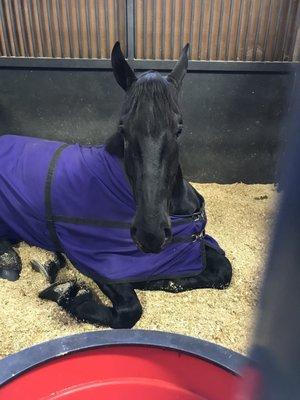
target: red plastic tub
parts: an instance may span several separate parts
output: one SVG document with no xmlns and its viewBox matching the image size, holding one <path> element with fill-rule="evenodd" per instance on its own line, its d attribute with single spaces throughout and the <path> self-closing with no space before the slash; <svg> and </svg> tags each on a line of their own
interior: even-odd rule
<svg viewBox="0 0 300 400">
<path fill-rule="evenodd" d="M 151 400 L 176 400 L 229 400 L 239 380 L 238 370 L 245 361 L 243 356 L 211 343 L 189 337 L 159 332 L 130 330 L 94 332 L 71 336 L 48 342 L 30 348 L 8 357 L 0 362 L 0 400 L 7 400 L 57 400 L 81 400 L 86 399 L 117 400 Z"/>
</svg>

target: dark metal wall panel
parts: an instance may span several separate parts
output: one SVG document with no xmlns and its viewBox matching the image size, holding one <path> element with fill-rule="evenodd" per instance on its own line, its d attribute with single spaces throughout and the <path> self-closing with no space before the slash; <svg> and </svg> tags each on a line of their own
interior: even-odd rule
<svg viewBox="0 0 300 400">
<path fill-rule="evenodd" d="M 117 39 L 121 42 L 122 47 L 126 50 L 126 0 L 0 0 L 0 56 L 29 57 L 74 58 L 109 58 L 111 49 Z"/>
<path fill-rule="evenodd" d="M 189 72 L 184 81 L 182 97 L 184 124 L 185 128 L 180 140 L 183 167 L 185 175 L 188 179 L 201 182 L 215 182 L 228 183 L 241 181 L 251 183 L 274 181 L 275 169 L 280 147 L 285 138 L 285 117 L 287 113 L 288 99 L 294 79 L 294 74 L 274 71 L 264 72 L 235 69 L 227 63 L 222 70 L 220 64 L 226 63 L 218 63 L 219 71 L 202 68 L 202 72 L 194 71 Z M 10 133 L 85 143 L 102 143 L 116 128 L 124 94 L 115 81 L 111 70 L 104 70 L 76 68 L 76 61 L 72 61 L 74 67 L 69 63 L 67 69 L 49 68 L 24 68 L 5 67 L 2 62 L 0 70 L 0 134 Z"/>
<path fill-rule="evenodd" d="M 300 0 L 164 0 L 135 0 L 135 15 L 136 37 L 135 55 L 137 59 L 178 59 L 181 49 L 186 42 L 191 42 L 191 59 L 196 60 L 266 61 L 292 61 L 300 22 L 297 18 L 297 12 L 300 7 Z"/>
<path fill-rule="evenodd" d="M 226 73 L 191 73 L 187 75 L 183 92 L 183 104 L 185 128 L 185 134 L 182 138 L 182 161 L 190 179 L 205 182 L 231 183 L 236 182 L 258 183 L 273 182 L 276 177 L 276 166 L 280 151 L 280 147 L 284 142 L 286 134 L 285 120 L 287 113 L 288 101 L 293 82 L 293 76 L 284 74 L 237 73 L 230 71 Z"/>
</svg>

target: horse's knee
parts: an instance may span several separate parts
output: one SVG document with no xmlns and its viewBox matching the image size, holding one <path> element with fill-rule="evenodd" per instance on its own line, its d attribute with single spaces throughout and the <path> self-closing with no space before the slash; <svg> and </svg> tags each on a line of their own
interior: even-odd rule
<svg viewBox="0 0 300 400">
<path fill-rule="evenodd" d="M 112 320 L 111 327 L 117 329 L 129 329 L 133 327 L 137 323 L 141 317 L 143 312 L 142 307 L 139 301 L 136 302 L 122 305 L 123 306 L 117 306 L 112 310 L 113 316 Z"/>
<path fill-rule="evenodd" d="M 117 284 L 104 284 L 98 280 L 97 284 L 102 292 L 111 300 L 114 307 L 110 308 L 111 312 L 111 322 L 109 325 L 110 327 L 118 329 L 125 329 L 132 328 L 141 317 L 142 313 L 142 307 L 132 285 L 127 283 Z"/>
</svg>

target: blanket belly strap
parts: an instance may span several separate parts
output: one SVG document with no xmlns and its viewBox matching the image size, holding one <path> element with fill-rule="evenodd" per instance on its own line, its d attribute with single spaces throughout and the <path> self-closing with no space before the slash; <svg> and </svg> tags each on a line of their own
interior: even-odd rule
<svg viewBox="0 0 300 400">
<path fill-rule="evenodd" d="M 115 221 L 100 219 L 85 218 L 72 216 L 56 215 L 52 215 L 54 222 L 58 222 L 69 223 L 77 225 L 88 225 L 101 227 L 106 228 L 130 229 L 132 223 L 123 221 Z M 202 209 L 201 211 L 191 216 L 183 216 L 181 220 L 177 221 L 172 221 L 172 227 L 181 225 L 186 224 L 189 222 L 194 222 L 205 219 L 204 211 Z"/>
<path fill-rule="evenodd" d="M 45 210 L 47 226 L 50 238 L 58 251 L 63 252 L 63 248 L 61 243 L 58 237 L 55 226 L 55 219 L 53 215 L 52 204 L 51 192 L 53 180 L 55 172 L 58 159 L 63 150 L 69 145 L 67 144 L 63 144 L 55 151 L 50 163 L 47 175 L 45 186 Z"/>
<path fill-rule="evenodd" d="M 55 222 L 59 222 L 77 225 L 82 225 L 99 227 L 104 228 L 129 229 L 131 224 L 127 222 L 115 221 L 103 220 L 98 219 L 82 218 L 67 216 L 55 215 L 51 215 L 51 219 L 47 222 L 51 222 L 51 228 L 55 230 L 55 234 L 57 238 L 55 227 Z M 173 237 L 171 243 L 188 243 L 195 242 L 200 239 L 204 238 L 205 234 L 205 228 L 189 236 L 187 235 L 183 236 L 179 236 Z M 193 218 L 186 218 L 185 223 L 187 223 L 187 219 L 189 221 L 193 221 Z M 175 222 L 175 226 L 180 224 Z M 181 224 L 184 222 L 179 222 Z"/>
</svg>

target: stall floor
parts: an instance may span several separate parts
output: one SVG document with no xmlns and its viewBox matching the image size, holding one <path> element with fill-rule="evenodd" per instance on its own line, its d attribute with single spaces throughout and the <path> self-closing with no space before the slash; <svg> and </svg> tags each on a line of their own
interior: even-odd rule
<svg viewBox="0 0 300 400">
<path fill-rule="evenodd" d="M 217 239 L 233 265 L 233 280 L 231 286 L 225 290 L 200 289 L 178 294 L 170 294 L 163 292 L 137 292 L 145 312 L 135 328 L 160 330 L 190 335 L 217 343 L 239 352 L 246 353 L 253 331 L 259 294 L 264 273 L 264 266 L 270 243 L 273 222 L 275 218 L 278 195 L 273 185 L 249 185 L 238 183 L 230 185 L 208 184 L 194 184 L 196 188 L 205 197 L 208 220 L 207 232 Z M 99 329 L 92 325 L 75 321 L 56 304 L 38 298 L 38 292 L 45 288 L 47 284 L 44 277 L 31 269 L 28 261 L 49 256 L 46 252 L 23 243 L 19 249 L 23 264 L 22 274 L 17 282 L 0 281 L 0 358 L 43 341 L 67 335 Z M 59 278 L 76 277 L 87 281 L 97 290 L 95 285 L 69 265 L 59 273 Z M 100 297 L 108 304 L 106 299 L 99 293 Z"/>
</svg>

